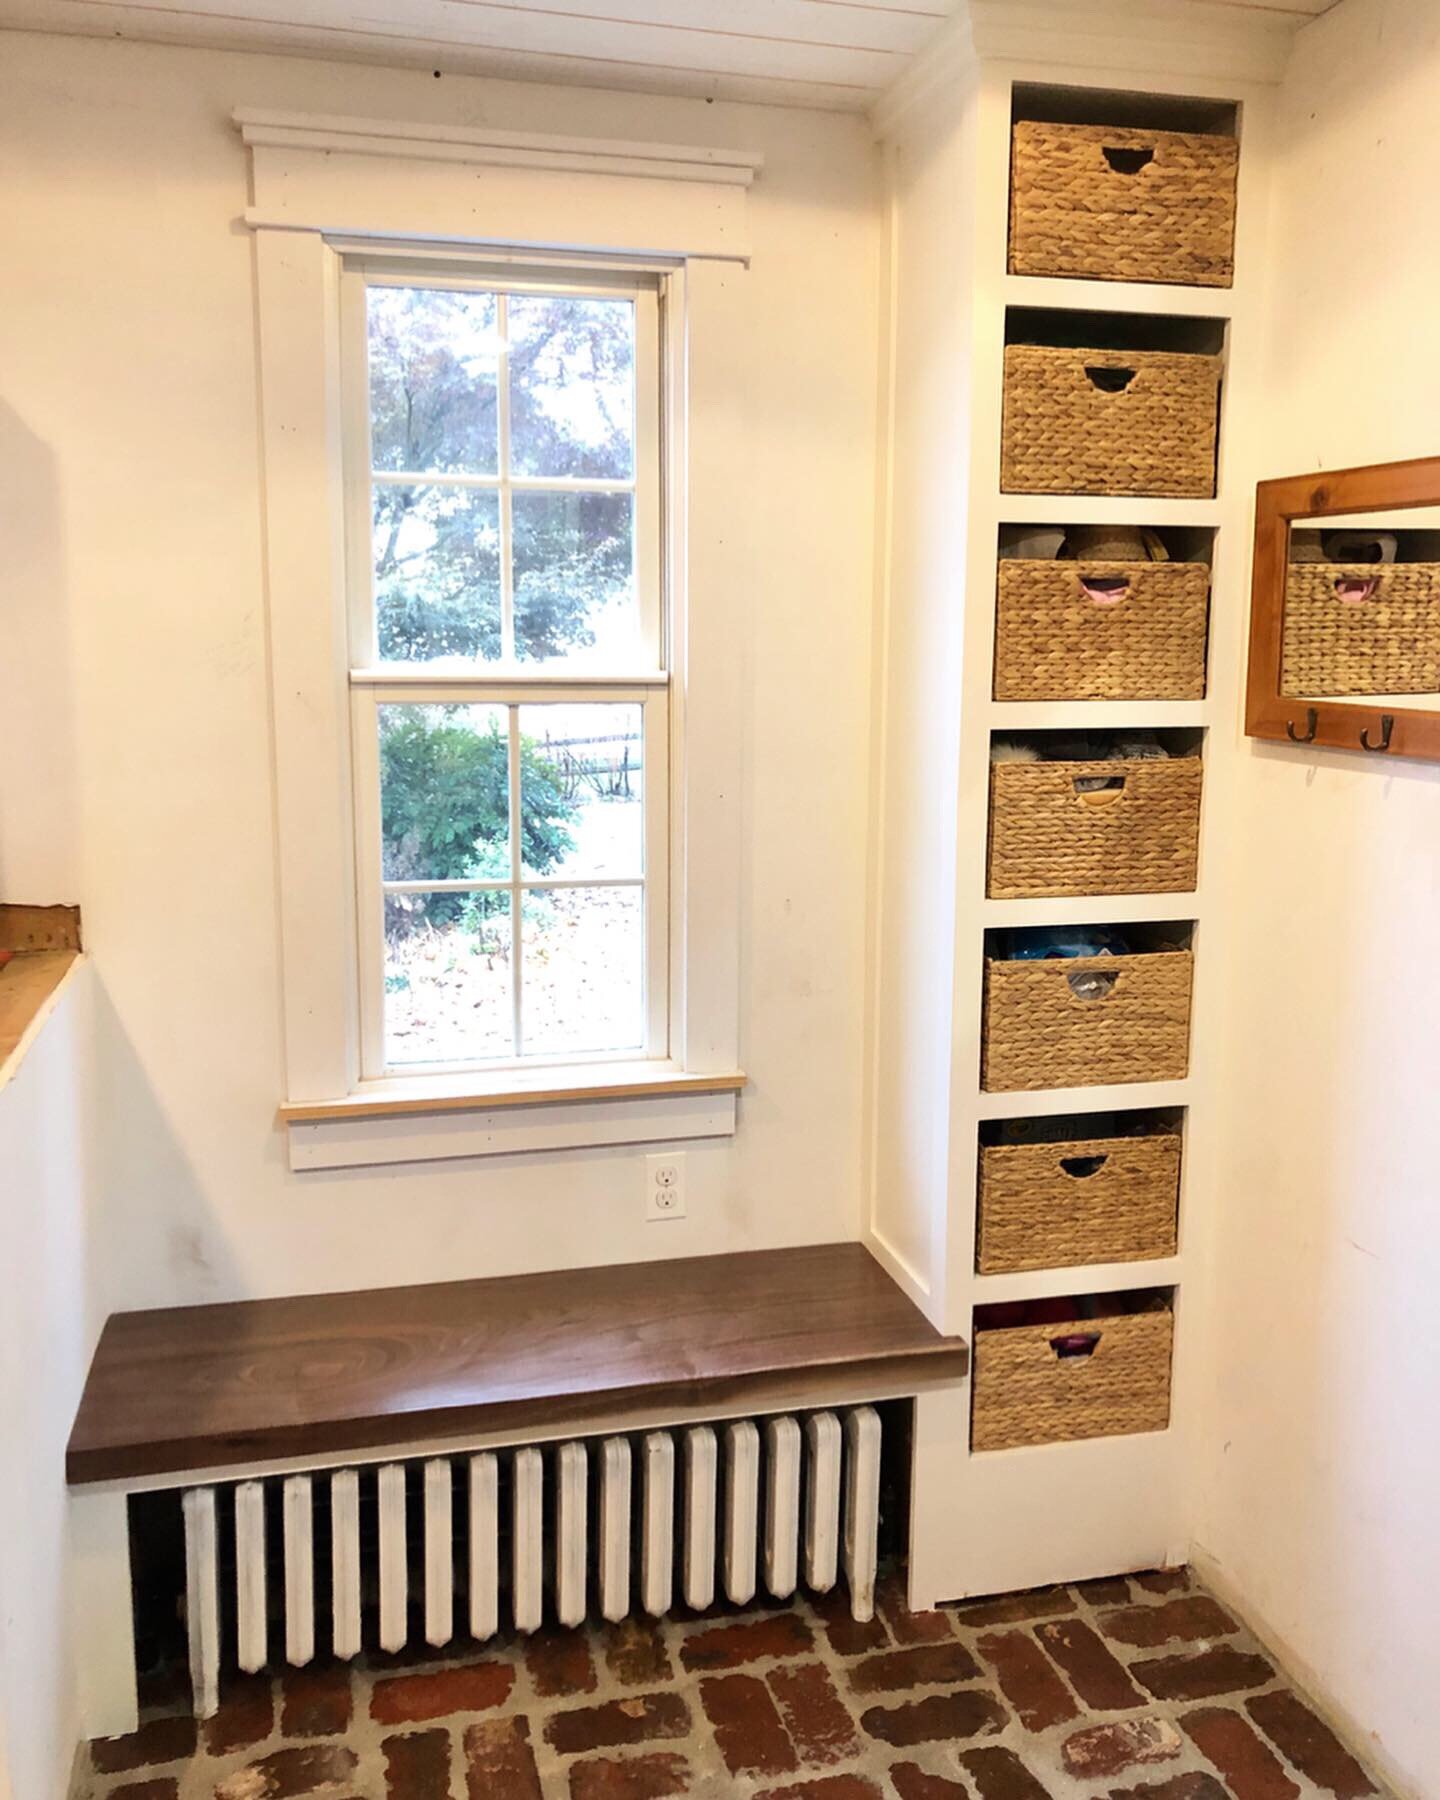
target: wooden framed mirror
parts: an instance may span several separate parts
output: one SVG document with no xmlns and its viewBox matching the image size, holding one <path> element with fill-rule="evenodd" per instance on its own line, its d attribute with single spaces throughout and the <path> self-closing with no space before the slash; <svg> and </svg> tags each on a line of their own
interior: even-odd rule
<svg viewBox="0 0 1440 1800">
<path fill-rule="evenodd" d="M 1440 456 L 1265 481 L 1258 485 L 1245 729 L 1248 735 L 1277 742 L 1341 749 L 1379 756 L 1440 759 Z"/>
</svg>

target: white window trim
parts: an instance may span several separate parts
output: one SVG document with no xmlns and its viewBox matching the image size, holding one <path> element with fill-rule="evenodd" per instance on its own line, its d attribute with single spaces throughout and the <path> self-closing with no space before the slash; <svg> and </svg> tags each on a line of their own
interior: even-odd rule
<svg viewBox="0 0 1440 1800">
<path fill-rule="evenodd" d="M 264 168 L 252 144 L 262 423 L 287 1092 L 279 1112 L 289 1127 L 291 1167 L 318 1168 L 733 1134 L 739 1086 L 738 1005 L 742 652 L 730 627 L 732 598 L 749 581 L 743 535 L 733 529 L 736 488 L 747 466 L 740 381 L 748 323 L 741 302 L 744 187 L 759 159 L 733 158 L 723 188 L 706 162 L 691 187 L 680 151 L 664 181 L 622 168 L 610 145 L 596 144 L 581 231 L 575 217 L 577 140 L 563 139 L 565 170 L 532 160 L 521 171 L 523 193 L 497 196 L 496 212 L 511 218 L 522 199 L 535 249 L 515 252 L 513 232 L 478 236 L 474 171 L 448 140 L 427 158 L 424 127 L 406 128 L 404 153 L 393 163 L 374 145 L 354 156 L 333 153 L 331 122 L 267 121 Z M 413 213 L 425 222 L 404 245 L 410 257 L 472 249 L 488 262 L 655 272 L 666 309 L 665 572 L 669 603 L 670 858 L 670 1056 L 660 1060 L 587 1066 L 562 1086 L 556 1069 L 499 1070 L 487 1079 L 437 1075 L 427 1093 L 420 1078 L 366 1083 L 361 1074 L 342 451 L 341 280 L 343 258 L 405 239 L 398 220 Z M 654 191 L 663 184 L 675 250 L 650 249 Z M 692 245 L 714 232 L 715 194 L 725 195 L 725 242 L 696 255 Z M 511 181 L 509 146 L 505 170 L 488 176 L 487 196 Z M 392 674 L 365 670 L 363 686 Z"/>
</svg>

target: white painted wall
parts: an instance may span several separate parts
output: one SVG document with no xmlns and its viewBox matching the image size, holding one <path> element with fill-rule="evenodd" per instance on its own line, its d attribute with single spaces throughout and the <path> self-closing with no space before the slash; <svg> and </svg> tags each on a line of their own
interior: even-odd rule
<svg viewBox="0 0 1440 1800">
<path fill-rule="evenodd" d="M 1420 1795 L 1440 1795 L 1440 1654 L 1432 1611 L 1439 1587 L 1440 1188 L 1434 1143 L 1440 1064 L 1440 964 L 1432 950 L 1440 903 L 1440 768 L 1261 746 L 1237 737 L 1229 846 L 1231 887 L 1228 1054 L 1222 1066 L 1228 1119 L 1215 1266 L 1213 1459 L 1200 1490 L 1199 1545 L 1325 1696 L 1366 1729 L 1398 1780 Z M 1440 453 L 1440 345 L 1433 331 L 1440 283 L 1440 11 L 1412 0 L 1347 0 L 1301 32 L 1280 99 L 1262 466 L 1271 475 Z"/>
<path fill-rule="evenodd" d="M 77 1738 L 66 1559 L 63 1449 L 101 1318 L 94 1267 L 94 1067 L 90 1049 L 94 970 L 84 961 L 74 967 L 54 999 L 54 1010 L 11 1080 L 0 1082 L 0 1409 L 0 1793 L 17 1800 L 56 1800 L 66 1789 Z"/>
<path fill-rule="evenodd" d="M 98 1151 L 106 1174 L 108 1302 L 115 1307 L 349 1287 L 848 1237 L 859 1229 L 879 229 L 876 156 L 866 125 L 854 118 L 506 83 L 289 59 L 7 33 L 0 62 L 1 312 L 12 337 L 8 400 L 55 503 L 17 521 L 24 556 L 48 558 L 45 591 L 64 620 L 74 671 L 85 931 L 98 973 L 98 1026 L 109 1085 Z M 768 163 L 751 196 L 753 336 L 735 381 L 752 413 L 753 464 L 735 475 L 735 529 L 747 535 L 758 581 L 735 605 L 749 670 L 743 736 L 742 1059 L 752 1078 L 736 1139 L 690 1149 L 688 1221 L 643 1224 L 640 1152 L 617 1151 L 298 1177 L 286 1171 L 273 1109 L 283 1095 L 259 509 L 252 243 L 235 221 L 245 202 L 245 162 L 228 114 L 242 105 L 760 148 Z M 21 840 L 45 841 L 47 799 L 41 792 L 11 796 Z"/>
</svg>

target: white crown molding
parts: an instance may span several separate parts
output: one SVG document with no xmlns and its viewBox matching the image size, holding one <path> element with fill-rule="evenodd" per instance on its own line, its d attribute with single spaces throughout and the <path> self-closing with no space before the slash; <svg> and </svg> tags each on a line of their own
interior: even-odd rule
<svg viewBox="0 0 1440 1800">
<path fill-rule="evenodd" d="M 466 128 L 330 115 L 306 115 L 239 109 L 232 116 L 248 148 L 297 149 L 576 173 L 624 175 L 748 188 L 764 164 L 761 153 L 714 148 L 560 136 L 475 127 Z"/>
<path fill-rule="evenodd" d="M 1227 0 L 960 0 L 959 9 L 942 31 L 879 98 L 869 113 L 878 137 L 890 136 L 901 120 L 978 66 L 996 62 L 1043 65 L 1049 80 L 1059 68 L 1094 86 L 1102 75 L 1121 85 L 1127 76 L 1145 75 L 1270 85 L 1282 79 L 1296 33 L 1313 15 L 1236 6 Z"/>
<path fill-rule="evenodd" d="M 879 96 L 869 112 L 876 137 L 882 140 L 892 135 L 901 122 L 947 94 L 953 94 L 978 65 L 968 12 L 962 4 L 960 11 L 951 18 L 920 54 L 913 58 L 901 75 Z"/>
</svg>

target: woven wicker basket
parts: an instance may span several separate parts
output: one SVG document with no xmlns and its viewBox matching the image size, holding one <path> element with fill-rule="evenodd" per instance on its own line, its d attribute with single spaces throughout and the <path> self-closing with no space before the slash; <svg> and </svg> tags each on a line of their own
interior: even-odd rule
<svg viewBox="0 0 1440 1800">
<path fill-rule="evenodd" d="M 1013 127 L 1009 265 L 1011 273 L 1225 287 L 1232 285 L 1238 142 L 1226 136 L 1020 121 Z"/>
<path fill-rule="evenodd" d="M 1075 1140 L 1059 1143 L 985 1145 L 980 1156 L 976 1267 L 982 1275 L 1114 1261 L 1136 1261 L 1169 1256 L 1175 1252 L 1181 1141 L 1178 1132 L 1143 1136 Z"/>
<path fill-rule="evenodd" d="M 1281 692 L 1288 696 L 1440 692 L 1440 563 L 1341 565 L 1326 563 L 1293 563 L 1289 565 L 1284 618 Z M 1350 603 L 1337 597 L 1336 582 L 1358 580 L 1375 583 L 1371 598 Z"/>
<path fill-rule="evenodd" d="M 974 1353 L 972 1450 L 981 1451 L 1163 1430 L 1169 1423 L 1173 1314 L 1167 1309 L 1097 1319 L 975 1331 Z"/>
<path fill-rule="evenodd" d="M 1001 701 L 1139 699 L 1198 699 L 1204 696 L 1209 568 L 1199 563 L 1068 562 L 1006 559 L 999 562 L 994 687 L 994 698 Z M 1085 583 L 1121 579 L 1126 587 L 1095 598 Z"/>
<path fill-rule="evenodd" d="M 1001 486 L 1005 492 L 1143 495 L 1206 498 L 1214 494 L 1220 363 L 1218 356 L 1182 352 L 1096 350 L 1017 344 L 1005 347 Z"/>
<path fill-rule="evenodd" d="M 982 1087 L 990 1092 L 1182 1079 L 1187 1073 L 1193 954 L 1186 949 L 1114 957 L 1038 960 L 987 960 L 982 1035 Z M 1080 978 L 1096 971 L 1112 979 L 1105 995 L 1084 1000 L 1073 989 Z"/>
<path fill-rule="evenodd" d="M 1155 760 L 1128 759 L 1078 762 L 992 763 L 987 894 L 992 898 L 1056 897 L 1092 894 L 1181 892 L 1193 889 L 1196 879 L 1202 774 L 1198 755 Z M 1122 785 L 1087 791 L 1076 783 L 1104 778 Z"/>
</svg>

